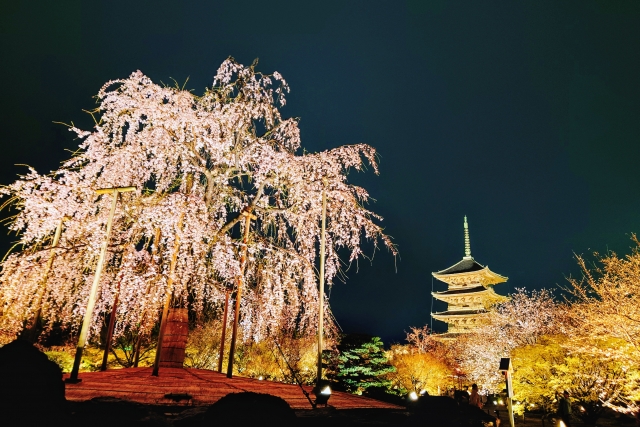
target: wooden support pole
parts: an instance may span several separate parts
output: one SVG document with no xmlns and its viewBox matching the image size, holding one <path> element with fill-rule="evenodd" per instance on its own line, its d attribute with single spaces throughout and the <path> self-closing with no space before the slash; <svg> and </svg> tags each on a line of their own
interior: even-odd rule
<svg viewBox="0 0 640 427">
<path fill-rule="evenodd" d="M 156 351 L 152 376 L 159 376 L 159 366 L 163 341 L 166 325 L 166 320 L 170 306 L 171 300 L 173 297 L 173 289 L 168 287 L 162 314 Z"/>
<path fill-rule="evenodd" d="M 82 356 L 92 318 L 93 311 L 97 298 L 98 285 L 103 267 L 110 236 L 113 219 L 119 194 L 123 192 L 135 191 L 135 187 L 119 187 L 117 188 L 109 188 L 97 190 L 96 194 L 112 194 L 112 201 L 111 208 L 107 223 L 106 235 L 100 253 L 97 266 L 89 296 L 89 299 L 80 333 L 73 366 L 70 377 L 67 381 L 72 382 L 79 382 L 78 374 Z"/>
<path fill-rule="evenodd" d="M 320 389 L 322 377 L 322 360 L 323 338 L 323 327 L 324 305 L 325 258 L 326 228 L 326 184 L 327 182 L 325 177 L 323 180 L 322 203 L 321 241 L 320 242 L 320 263 L 319 292 L 318 303 L 319 307 L 318 330 L 318 350 L 316 387 L 319 393 Z"/>
<path fill-rule="evenodd" d="M 241 297 L 242 293 L 242 287 L 244 279 L 244 275 L 246 264 L 247 247 L 250 228 L 252 219 L 256 219 L 258 218 L 246 210 L 241 214 L 245 216 L 245 225 L 242 252 L 240 262 L 240 273 L 237 279 L 237 283 L 235 307 L 233 327 L 227 369 L 227 377 L 232 379 L 233 373 L 233 368 L 236 342 L 237 338 L 237 329 L 239 321 Z"/>
<path fill-rule="evenodd" d="M 140 353 L 143 336 L 141 332 L 139 327 L 136 341 L 134 355 L 134 362 L 133 367 L 138 367 L 139 362 L 140 358 Z M 159 250 L 161 238 L 161 228 L 156 228 L 154 240 L 154 246 L 152 252 L 153 257 L 157 256 Z M 140 324 L 141 325 L 144 323 L 147 313 L 146 309 L 142 312 Z M 148 284 L 145 294 L 148 294 L 152 284 Z M 159 275 L 155 276 L 159 278 Z"/>
<path fill-rule="evenodd" d="M 153 370 L 152 375 L 157 377 L 159 373 L 159 367 L 162 345 L 166 327 L 166 322 L 172 298 L 173 298 L 173 288 L 175 271 L 180 247 L 180 234 L 181 233 L 185 215 L 184 210 L 180 215 L 177 226 L 177 230 L 175 236 L 174 247 L 170 263 L 169 274 L 167 281 L 167 289 L 161 320 Z"/>
<path fill-rule="evenodd" d="M 227 287 L 225 290 L 225 303 L 224 307 L 222 329 L 221 340 L 219 356 L 218 365 L 218 372 L 222 373 L 224 350 L 226 338 L 226 332 L 228 315 L 229 297 L 231 290 Z"/>
<path fill-rule="evenodd" d="M 134 361 L 133 367 L 138 367 L 140 358 L 140 352 L 142 340 L 142 335 L 139 331 L 137 338 L 135 346 Z"/>
<path fill-rule="evenodd" d="M 38 327 L 41 321 L 42 311 L 42 302 L 46 293 L 48 276 L 53 265 L 55 257 L 55 248 L 57 247 L 61 234 L 63 223 L 66 218 L 63 217 L 58 224 L 54 236 L 50 250 L 50 254 L 49 259 L 45 268 L 45 273 L 39 288 L 37 292 L 36 299 L 34 303 L 37 307 L 37 309 L 29 328 L 29 333 L 31 341 L 34 342 L 37 340 L 37 334 Z"/>
<path fill-rule="evenodd" d="M 508 392 L 507 401 L 508 415 L 509 417 L 510 427 L 514 427 L 515 425 L 513 409 L 512 398 L 513 392 L 511 391 L 512 392 Z M 512 372 L 509 371 L 505 372 L 505 377 L 509 388 L 512 385 L 510 376 Z"/>
<path fill-rule="evenodd" d="M 101 366 L 100 371 L 106 371 L 107 369 L 108 355 L 111 347 L 111 343 L 115 324 L 115 320 L 117 312 L 117 307 L 119 298 L 120 286 L 120 281 L 118 281 L 117 288 L 113 303 L 108 326 L 107 333 L 103 358 Z"/>
<path fill-rule="evenodd" d="M 511 375 L 512 371 L 511 359 L 507 357 L 501 358 L 500 363 L 499 371 L 505 376 L 505 382 L 507 394 L 507 405 L 510 424 L 511 427 L 514 427 L 514 420 L 512 403 L 512 399 L 514 394 Z"/>
</svg>

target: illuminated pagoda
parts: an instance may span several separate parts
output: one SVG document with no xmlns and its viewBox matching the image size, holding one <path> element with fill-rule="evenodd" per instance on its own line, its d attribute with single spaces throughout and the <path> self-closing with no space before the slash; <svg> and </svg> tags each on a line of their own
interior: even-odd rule
<svg viewBox="0 0 640 427">
<path fill-rule="evenodd" d="M 448 304 L 447 311 L 431 313 L 433 318 L 448 324 L 448 332 L 438 336 L 441 338 L 454 338 L 459 334 L 468 332 L 477 326 L 479 319 L 492 305 L 508 300 L 504 296 L 497 294 L 493 289 L 493 285 L 506 282 L 508 278 L 493 272 L 489 268 L 476 262 L 471 254 L 468 223 L 465 215 L 464 220 L 465 254 L 461 261 L 446 269 L 432 273 L 433 277 L 447 284 L 449 289 L 439 292 L 432 292 L 433 297 Z"/>
</svg>

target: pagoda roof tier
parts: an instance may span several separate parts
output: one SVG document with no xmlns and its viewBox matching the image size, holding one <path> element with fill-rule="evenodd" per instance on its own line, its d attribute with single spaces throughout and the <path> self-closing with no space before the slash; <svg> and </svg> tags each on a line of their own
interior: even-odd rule
<svg viewBox="0 0 640 427">
<path fill-rule="evenodd" d="M 433 334 L 432 337 L 437 341 L 439 340 L 444 341 L 451 341 L 456 339 L 465 333 L 459 332 L 445 332 L 447 333 Z"/>
<path fill-rule="evenodd" d="M 442 312 L 432 313 L 432 317 L 438 320 L 447 321 L 443 319 L 446 319 L 458 317 L 464 317 L 471 316 L 479 314 L 483 314 L 487 312 L 485 309 L 472 309 L 470 310 L 449 310 Z"/>
<path fill-rule="evenodd" d="M 490 290 L 484 286 L 480 285 L 479 286 L 460 288 L 455 288 L 450 290 L 437 292 L 432 292 L 432 295 L 436 297 L 441 296 L 445 296 L 463 294 L 473 294 L 486 292 Z"/>
<path fill-rule="evenodd" d="M 432 296 L 437 299 L 448 303 L 457 305 L 456 302 L 465 301 L 482 301 L 486 307 L 487 306 L 508 300 L 506 299 L 508 298 L 498 294 L 491 288 L 480 285 L 480 286 L 456 288 L 440 292 L 432 292 Z"/>
<path fill-rule="evenodd" d="M 452 286 L 467 286 L 473 284 L 480 284 L 486 286 L 506 282 L 509 278 L 493 272 L 487 266 L 483 266 L 470 257 L 465 257 L 459 262 L 444 270 L 432 273 L 433 277 Z"/>
<path fill-rule="evenodd" d="M 452 274 L 463 273 L 477 271 L 484 269 L 485 267 L 477 262 L 473 257 L 469 256 L 465 256 L 462 260 L 455 264 L 443 270 L 439 271 L 433 274 L 445 275 Z"/>
</svg>

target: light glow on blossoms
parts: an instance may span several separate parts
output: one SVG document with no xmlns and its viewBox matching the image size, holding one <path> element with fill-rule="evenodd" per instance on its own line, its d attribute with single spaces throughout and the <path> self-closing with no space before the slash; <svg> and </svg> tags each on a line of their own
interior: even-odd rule
<svg viewBox="0 0 640 427">
<path fill-rule="evenodd" d="M 95 335 L 112 305 L 120 282 L 115 337 L 132 327 L 148 333 L 157 322 L 166 294 L 171 261 L 175 257 L 173 306 L 189 307 L 199 317 L 206 308 L 220 306 L 226 285 L 233 285 L 240 272 L 242 211 L 250 211 L 257 217 L 250 235 L 241 312 L 243 336 L 256 341 L 281 328 L 316 331 L 318 295 L 316 274 L 323 177 L 328 181 L 326 280 L 330 285 L 345 261 L 352 262 L 362 255 L 362 242 L 369 239 L 377 249 L 380 242 L 395 255 L 396 249 L 379 224 L 381 218 L 364 207 L 370 198 L 365 189 L 347 183 L 349 169 L 362 170 L 368 163 L 377 175 L 376 150 L 362 143 L 316 153 L 301 153 L 297 118 L 284 118 L 279 114 L 289 88 L 280 74 L 265 75 L 230 58 L 222 63 L 210 88 L 200 97 L 179 88 L 157 85 L 138 70 L 126 79 L 107 82 L 98 93 L 94 128 L 90 131 L 69 127 L 81 142 L 77 153 L 57 170 L 43 176 L 31 169 L 14 183 L 0 189 L 12 211 L 8 229 L 18 234 L 18 249 L 3 261 L 0 276 L 0 329 L 16 335 L 40 308 L 46 330 L 55 323 L 75 331 L 84 313 L 109 210 L 109 198 L 95 195 L 95 188 L 134 186 L 138 190 L 120 196 L 91 330 Z M 50 249 L 51 240 L 61 219 L 64 227 L 57 248 Z M 46 269 L 51 251 L 56 253 L 48 275 Z M 348 260 L 339 260 L 338 251 L 346 248 Z"/>
<path fill-rule="evenodd" d="M 562 309 L 555 303 L 554 298 L 550 291 L 544 290 L 528 292 L 522 288 L 516 288 L 516 292 L 510 295 L 510 299 L 484 315 L 479 326 L 470 333 L 459 338 L 456 343 L 459 362 L 470 381 L 477 383 L 487 390 L 498 391 L 503 387 L 504 378 L 498 370 L 496 365 L 502 357 L 511 357 L 511 352 L 517 347 L 536 344 L 541 336 L 559 334 L 562 330 L 566 309 Z"/>
</svg>

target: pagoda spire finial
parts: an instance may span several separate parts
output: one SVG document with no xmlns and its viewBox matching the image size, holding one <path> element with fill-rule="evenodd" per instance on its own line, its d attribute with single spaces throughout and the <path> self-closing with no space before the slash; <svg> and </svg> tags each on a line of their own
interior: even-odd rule
<svg viewBox="0 0 640 427">
<path fill-rule="evenodd" d="M 464 225 L 465 245 L 465 258 L 471 258 L 470 238 L 469 237 L 469 229 L 466 214 L 464 217 Z"/>
</svg>

